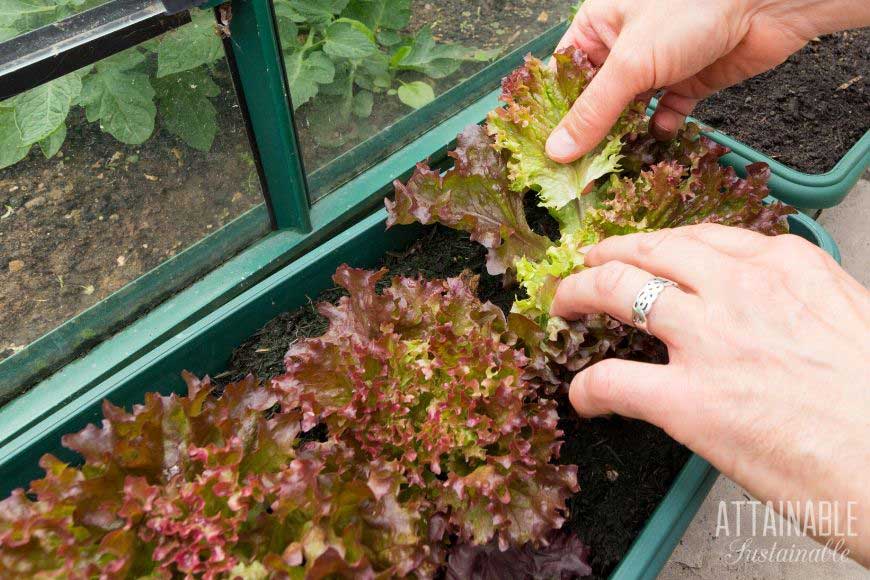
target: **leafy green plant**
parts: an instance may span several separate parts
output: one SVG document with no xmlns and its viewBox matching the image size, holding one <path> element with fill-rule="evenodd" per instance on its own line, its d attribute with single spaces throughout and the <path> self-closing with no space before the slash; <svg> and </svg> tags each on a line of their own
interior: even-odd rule
<svg viewBox="0 0 870 580">
<path fill-rule="evenodd" d="M 319 95 L 317 107 L 336 111 L 334 121 L 345 122 L 354 117 L 365 118 L 370 115 L 375 94 L 384 92 L 395 95 L 406 105 L 417 109 L 435 98 L 432 86 L 423 80 L 404 82 L 397 77 L 402 72 L 415 72 L 431 79 L 440 79 L 456 72 L 463 61 L 485 61 L 494 57 L 498 51 L 477 50 L 454 44 L 437 43 L 428 25 L 412 34 L 402 32 L 409 25 L 411 0 L 275 0 L 275 7 L 288 79 L 295 109 L 301 107 Z"/>
<path fill-rule="evenodd" d="M 36 144 L 47 159 L 55 155 L 66 139 L 66 119 L 73 107 L 83 107 L 87 119 L 124 144 L 137 145 L 149 139 L 158 124 L 196 150 L 209 151 L 218 129 L 216 110 L 212 101 L 221 91 L 212 78 L 213 66 L 224 54 L 210 11 L 193 10 L 191 23 L 149 42 L 52 81 L 0 103 L 0 169 L 22 160 Z M 434 100 L 433 86 L 422 80 L 401 80 L 398 75 L 414 73 L 436 80 L 454 73 L 463 61 L 486 61 L 497 53 L 436 42 L 428 26 L 411 35 L 403 32 L 410 20 L 410 0 L 276 0 L 275 5 L 283 58 L 295 108 L 308 104 L 318 95 L 317 110 L 329 112 L 329 125 L 343 124 L 354 118 L 366 118 L 371 114 L 375 93 L 387 92 L 414 109 Z M 102 0 L 0 0 L 0 41 L 99 4 Z"/>
<path fill-rule="evenodd" d="M 212 67 L 223 55 L 221 43 L 214 29 L 212 14 L 207 11 L 192 11 L 192 22 L 160 37 L 44 84 L 0 103 L 0 168 L 14 164 L 26 156 L 33 145 L 38 145 L 47 159 L 55 155 L 66 139 L 66 119 L 74 107 L 83 108 L 87 121 L 99 123 L 100 128 L 124 144 L 137 145 L 146 141 L 154 132 L 158 119 L 166 130 L 196 150 L 209 151 L 217 132 L 217 113 L 212 101 L 221 91 L 212 79 Z M 38 0 L 0 0 L 9 22 L 19 31 L 30 25 Z M 51 4 L 59 18 L 67 15 L 60 9 L 91 7 L 86 3 Z"/>
<path fill-rule="evenodd" d="M 397 181 L 395 201 L 387 200 L 388 224 L 437 223 L 470 232 L 472 238 L 490 249 L 486 268 L 492 274 L 510 272 L 516 276 L 526 296 L 514 302 L 509 325 L 524 342 L 535 373 L 548 384 L 562 385 L 572 372 L 606 356 L 639 356 L 657 346 L 648 336 L 603 315 L 589 315 L 571 323 L 548 313 L 559 280 L 583 268 L 581 248 L 608 236 L 700 223 L 716 223 L 745 227 L 770 235 L 788 231 L 785 216 L 795 210 L 779 203 L 764 205 L 769 169 L 763 164 L 749 165 L 745 180 L 717 162 L 727 149 L 701 136 L 696 125 L 686 126 L 672 142 L 658 143 L 648 133 L 642 104 L 628 106 L 601 145 L 569 165 L 554 162 L 545 154 L 546 139 L 597 71 L 580 50 L 567 48 L 554 55 L 555 69 L 532 57 L 503 81 L 502 107 L 490 113 L 485 126 L 470 126 L 458 137 L 453 168 L 442 175 L 421 163 L 406 185 Z M 554 242 L 534 232 L 525 219 L 522 200 L 529 189 L 559 224 L 560 238 Z"/>
<path fill-rule="evenodd" d="M 63 438 L 63 445 L 81 454 L 85 465 L 76 469 L 47 454 L 40 462 L 47 475 L 0 502 L 0 575 L 85 577 L 105 573 L 112 577 L 349 577 L 433 577 L 445 565 L 450 548 L 467 543 L 493 546 L 481 552 L 467 550 L 450 559 L 453 570 L 467 568 L 511 548 L 499 561 L 532 570 L 589 573 L 582 542 L 548 535 L 563 524 L 567 498 L 578 490 L 575 466 L 553 464 L 561 443 L 554 400 L 539 398 L 530 383 L 520 380 L 527 357 L 514 347 L 501 309 L 476 299 L 473 279 L 428 280 L 397 278 L 379 294 L 375 287 L 384 274 L 341 266 L 334 278 L 350 295 L 319 309 L 330 321 L 325 334 L 293 344 L 285 357 L 287 373 L 264 385 L 250 377 L 221 389 L 187 374 L 188 396 L 150 394 L 129 414 L 105 401 L 103 424 Z M 326 427 L 324 437 L 314 435 L 316 426 Z"/>
</svg>

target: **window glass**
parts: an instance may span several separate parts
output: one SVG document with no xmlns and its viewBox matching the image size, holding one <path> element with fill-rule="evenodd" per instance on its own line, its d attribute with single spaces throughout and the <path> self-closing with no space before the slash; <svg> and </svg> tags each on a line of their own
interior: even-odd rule
<svg viewBox="0 0 870 580">
<path fill-rule="evenodd" d="M 194 13 L 192 23 L 0 103 L 0 358 L 6 357 L 216 231 L 262 202 L 257 172 L 211 11 Z M 190 270 L 162 280 L 164 295 L 191 281 Z M 195 265 L 201 274 L 211 269 L 227 255 L 218 255 Z M 252 240 L 234 239 L 227 252 L 235 251 Z M 264 211 L 264 223 L 257 236 L 268 228 Z M 131 312 L 144 305 L 131 303 Z"/>
<path fill-rule="evenodd" d="M 0 5 L 0 42 L 7 40 L 22 33 L 27 32 L 105 3 L 109 0 L 5 0 Z"/>
<path fill-rule="evenodd" d="M 322 0 L 273 0 L 305 165 L 312 184 L 312 197 L 317 198 L 336 184 L 323 176 L 336 171 L 334 162 L 343 154 L 395 124 L 399 120 L 429 104 L 482 69 L 570 17 L 571 3 L 563 0 Z M 404 129 L 379 144 L 368 158 L 354 157 L 352 170 L 359 171 L 449 115 L 476 96 L 497 88 L 497 77 L 461 99 L 443 99 L 440 106 L 430 106 L 409 131 Z"/>
</svg>

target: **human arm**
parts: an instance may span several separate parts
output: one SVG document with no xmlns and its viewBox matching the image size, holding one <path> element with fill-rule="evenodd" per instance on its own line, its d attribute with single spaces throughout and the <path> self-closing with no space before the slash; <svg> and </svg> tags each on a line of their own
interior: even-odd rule
<svg viewBox="0 0 870 580">
<path fill-rule="evenodd" d="M 651 130 L 659 138 L 670 138 L 699 100 L 721 89 L 773 68 L 816 36 L 844 29 L 870 25 L 870 3 L 866 0 L 585 0 L 558 47 L 573 45 L 583 50 L 600 70 L 547 141 L 547 153 L 552 159 L 562 162 L 573 161 L 593 148 L 607 133 L 625 107 L 636 98 L 648 98 L 658 89 L 665 89 L 652 120 Z"/>
</svg>

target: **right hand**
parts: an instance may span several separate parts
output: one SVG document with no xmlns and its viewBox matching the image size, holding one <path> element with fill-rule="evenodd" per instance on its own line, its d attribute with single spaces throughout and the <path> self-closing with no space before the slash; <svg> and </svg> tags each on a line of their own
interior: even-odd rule
<svg viewBox="0 0 870 580">
<path fill-rule="evenodd" d="M 561 281 L 550 312 L 569 320 L 588 313 L 605 312 L 625 322 L 631 321 L 631 306 L 640 288 L 653 276 L 667 277 L 680 285 L 664 289 L 649 313 L 648 329 L 668 347 L 669 363 L 660 365 L 610 358 L 592 365 L 574 376 L 569 393 L 572 405 L 583 416 L 615 413 L 653 423 L 699 454 L 762 501 L 795 502 L 802 514 L 807 503 L 834 507 L 842 523 L 833 542 L 843 540 L 853 558 L 870 565 L 870 347 L 870 293 L 820 249 L 793 235 L 769 237 L 742 229 L 708 224 L 607 238 L 585 252 L 586 269 Z M 849 532 L 844 531 L 850 508 L 856 518 Z"/>
<path fill-rule="evenodd" d="M 866 0 L 585 0 L 557 48 L 574 45 L 581 49 L 600 70 L 547 141 L 547 153 L 553 160 L 565 163 L 575 160 L 595 147 L 607 134 L 619 115 L 632 100 L 651 96 L 657 89 L 666 89 L 652 118 L 651 130 L 658 139 L 671 138 L 698 101 L 721 89 L 773 68 L 816 36 L 850 27 L 870 24 L 870 3 Z"/>
</svg>

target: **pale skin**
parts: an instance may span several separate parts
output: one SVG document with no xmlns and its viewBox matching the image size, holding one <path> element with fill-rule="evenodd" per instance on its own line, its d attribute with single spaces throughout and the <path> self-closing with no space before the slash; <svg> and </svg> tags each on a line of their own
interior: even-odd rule
<svg viewBox="0 0 870 580">
<path fill-rule="evenodd" d="M 667 344 L 670 362 L 665 366 L 612 359 L 602 361 L 575 375 L 570 388 L 570 401 L 581 416 L 617 414 L 652 422 L 701 455 L 761 501 L 834 502 L 843 517 L 850 501 L 853 535 L 842 537 L 850 556 L 866 566 L 870 563 L 870 326 L 870 293 L 820 249 L 793 235 L 768 237 L 748 231 L 708 224 L 607 239 L 585 251 L 586 269 L 563 280 L 559 287 L 550 313 L 570 319 L 585 313 L 605 312 L 630 324 L 632 303 L 641 286 L 654 275 L 671 279 L 680 286 L 664 289 L 648 316 L 648 330 Z M 654 89 L 667 89 L 651 125 L 656 136 L 671 136 L 699 98 L 777 65 L 814 36 L 847 28 L 870 25 L 870 2 L 846 0 L 586 0 L 561 44 L 580 46 L 601 69 L 548 142 L 548 154 L 557 161 L 570 162 L 598 144 L 626 104 Z"/>
</svg>

